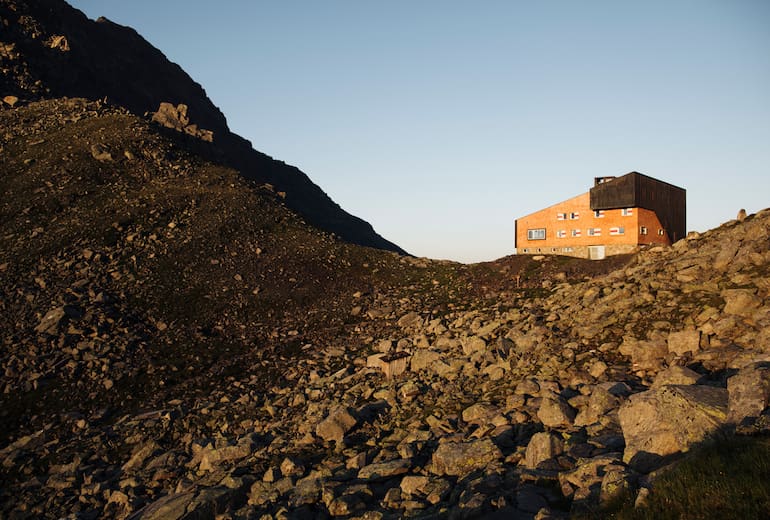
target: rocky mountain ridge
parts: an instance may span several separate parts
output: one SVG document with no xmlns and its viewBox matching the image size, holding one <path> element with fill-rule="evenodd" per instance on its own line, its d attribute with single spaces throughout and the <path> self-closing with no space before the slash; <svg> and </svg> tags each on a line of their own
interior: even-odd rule
<svg viewBox="0 0 770 520">
<path fill-rule="evenodd" d="M 0 23 L 3 28 L 0 34 L 0 93 L 10 102 L 15 103 L 49 98 L 76 97 L 107 101 L 140 116 L 158 111 L 162 103 L 185 106 L 191 123 L 211 133 L 213 144 L 200 150 L 208 150 L 209 157 L 238 170 L 247 178 L 262 183 L 269 183 L 286 196 L 286 204 L 312 225 L 335 234 L 352 243 L 403 253 L 399 247 L 378 235 L 368 223 L 344 211 L 301 171 L 253 149 L 251 143 L 230 131 L 224 116 L 207 96 L 203 88 L 131 28 L 121 26 L 104 18 L 93 21 L 61 0 L 1 0 L 0 5 Z"/>
</svg>

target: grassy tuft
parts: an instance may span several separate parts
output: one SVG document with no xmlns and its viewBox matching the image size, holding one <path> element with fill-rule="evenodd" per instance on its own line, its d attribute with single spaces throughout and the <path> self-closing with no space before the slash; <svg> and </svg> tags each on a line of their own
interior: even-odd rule
<svg viewBox="0 0 770 520">
<path fill-rule="evenodd" d="M 609 506 L 600 517 L 626 520 L 697 519 L 767 518 L 770 513 L 770 437 L 733 437 L 698 448 L 679 464 L 655 481 L 646 506 L 634 509 L 634 497 L 627 497 L 622 503 Z"/>
</svg>

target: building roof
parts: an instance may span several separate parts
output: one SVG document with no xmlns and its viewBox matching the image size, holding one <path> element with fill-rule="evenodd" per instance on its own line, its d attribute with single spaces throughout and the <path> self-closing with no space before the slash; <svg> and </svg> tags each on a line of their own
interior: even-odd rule
<svg viewBox="0 0 770 520">
<path fill-rule="evenodd" d="M 673 242 L 684 237 L 686 233 L 686 190 L 674 185 L 634 171 L 622 176 L 596 184 L 590 191 L 590 207 L 594 210 L 601 210 L 636 207 L 647 209 L 655 212 L 664 228 Z"/>
</svg>

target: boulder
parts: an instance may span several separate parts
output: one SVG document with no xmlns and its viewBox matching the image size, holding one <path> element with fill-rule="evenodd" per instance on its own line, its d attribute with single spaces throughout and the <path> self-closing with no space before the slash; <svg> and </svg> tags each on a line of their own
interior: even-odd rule
<svg viewBox="0 0 770 520">
<path fill-rule="evenodd" d="M 668 347 L 668 351 L 680 356 L 688 352 L 695 352 L 699 349 L 701 332 L 697 330 L 682 330 L 684 331 L 670 332 L 667 341 Z"/>
<path fill-rule="evenodd" d="M 476 352 L 482 352 L 486 350 L 487 345 L 486 341 L 482 338 L 477 336 L 470 336 L 472 337 L 465 338 L 462 342 L 462 346 L 464 354 L 469 356 Z"/>
<path fill-rule="evenodd" d="M 555 396 L 553 397 L 547 397 L 543 398 L 537 413 L 537 416 L 544 426 L 552 428 L 560 428 L 572 426 L 575 416 L 575 411 L 560 397 Z"/>
<path fill-rule="evenodd" d="M 492 462 L 502 459 L 503 455 L 499 448 L 488 438 L 484 438 L 468 442 L 448 442 L 441 444 L 433 454 L 430 470 L 435 474 L 463 477 L 477 470 L 485 467 Z"/>
<path fill-rule="evenodd" d="M 651 387 L 653 389 L 668 385 L 689 385 L 696 384 L 702 377 L 700 374 L 686 367 L 678 366 L 674 365 L 660 372 L 655 378 Z"/>
<path fill-rule="evenodd" d="M 358 473 L 358 478 L 362 480 L 385 480 L 389 478 L 407 473 L 411 467 L 411 461 L 407 459 L 396 459 L 390 461 L 375 463 L 367 465 L 360 469 Z"/>
<path fill-rule="evenodd" d="M 409 312 L 401 317 L 397 322 L 398 326 L 405 330 L 415 330 L 419 329 L 422 325 L 424 320 L 419 313 L 415 312 Z"/>
<path fill-rule="evenodd" d="M 61 327 L 65 325 L 69 319 L 79 319 L 84 314 L 78 307 L 71 305 L 65 305 L 50 310 L 35 328 L 35 331 L 40 334 L 44 334 L 53 335 L 57 334 Z"/>
<path fill-rule="evenodd" d="M 441 355 L 437 352 L 425 349 L 418 349 L 412 356 L 410 366 L 411 371 L 416 372 L 425 369 L 431 370 L 432 365 L 439 361 L 440 361 Z"/>
<path fill-rule="evenodd" d="M 245 489 L 228 487 L 220 486 L 213 486 L 200 489 L 195 489 L 178 493 L 173 493 L 160 498 L 133 514 L 130 518 L 134 520 L 177 520 L 199 518 L 213 518 L 232 509 L 236 500 Z"/>
<path fill-rule="evenodd" d="M 634 370 L 659 370 L 665 358 L 669 351 L 667 342 L 662 340 L 651 340 L 647 341 L 637 340 L 633 338 L 625 338 L 619 349 L 619 353 L 631 357 Z"/>
<path fill-rule="evenodd" d="M 318 424 L 316 428 L 316 435 L 326 441 L 334 441 L 339 444 L 347 433 L 357 424 L 357 420 L 353 417 L 346 407 L 338 406 L 330 411 L 327 417 Z"/>
<path fill-rule="evenodd" d="M 480 424 L 486 424 L 494 417 L 500 413 L 498 408 L 490 404 L 480 403 L 476 403 L 463 410 L 462 415 L 463 421 L 467 423 Z"/>
<path fill-rule="evenodd" d="M 533 435 L 527 446 L 524 459 L 524 466 L 530 469 L 535 469 L 542 463 L 555 457 L 564 452 L 564 444 L 562 438 L 558 435 L 548 432 L 540 432 Z"/>
<path fill-rule="evenodd" d="M 621 453 L 611 453 L 587 459 L 579 459 L 576 463 L 576 467 L 572 470 L 559 473 L 558 478 L 564 496 L 579 501 L 599 498 L 605 475 L 609 470 L 625 470 L 625 465 L 620 461 Z"/>
<path fill-rule="evenodd" d="M 762 299 L 756 294 L 756 290 L 752 289 L 724 289 L 721 294 L 725 301 L 724 313 L 747 317 L 751 316 L 754 312 L 762 303 Z"/>
<path fill-rule="evenodd" d="M 755 418 L 760 416 L 765 408 L 770 404 L 770 363 L 757 363 L 742 369 L 727 380 L 728 401 L 728 418 L 730 422 L 739 423 L 746 418 Z"/>
<path fill-rule="evenodd" d="M 590 393 L 587 404 L 576 416 L 574 422 L 575 426 L 587 426 L 597 423 L 603 417 L 620 406 L 621 398 L 631 392 L 628 386 L 623 383 L 612 382 L 608 382 L 593 386 Z"/>
<path fill-rule="evenodd" d="M 671 385 L 640 393 L 631 396 L 619 410 L 619 418 L 626 444 L 623 460 L 638 471 L 649 472 L 664 462 L 664 458 L 688 450 L 691 445 L 703 441 L 725 423 L 727 416 L 728 394 L 726 389 L 700 385 Z"/>
<path fill-rule="evenodd" d="M 157 111 L 152 114 L 152 121 L 161 125 L 192 136 L 208 142 L 213 142 L 213 132 L 209 130 L 199 129 L 196 124 L 191 124 L 188 114 L 188 106 L 184 104 L 179 104 L 176 106 L 167 102 L 161 102 Z"/>
<path fill-rule="evenodd" d="M 110 152 L 104 145 L 99 144 L 95 144 L 90 147 L 91 154 L 93 158 L 100 162 L 113 162 L 113 158 Z"/>
</svg>

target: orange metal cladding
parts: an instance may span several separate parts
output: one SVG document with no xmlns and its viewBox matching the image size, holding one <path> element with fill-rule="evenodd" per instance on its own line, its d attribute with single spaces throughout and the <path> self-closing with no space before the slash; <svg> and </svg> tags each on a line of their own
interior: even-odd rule
<svg viewBox="0 0 770 520">
<path fill-rule="evenodd" d="M 624 209 L 614 209 L 602 210 L 599 218 L 590 207 L 590 193 L 585 193 L 516 220 L 516 249 L 547 252 L 553 248 L 578 247 L 600 245 L 624 245 L 659 244 L 671 245 L 669 236 L 659 234 L 663 227 L 653 211 L 635 207 L 627 211 L 628 215 L 624 215 Z M 545 238 L 533 240 L 528 239 L 528 230 L 545 229 Z M 611 233 L 612 228 L 623 229 L 623 233 Z M 595 230 L 595 235 L 588 234 L 591 229 Z M 642 227 L 646 228 L 646 234 L 642 234 Z"/>
</svg>

